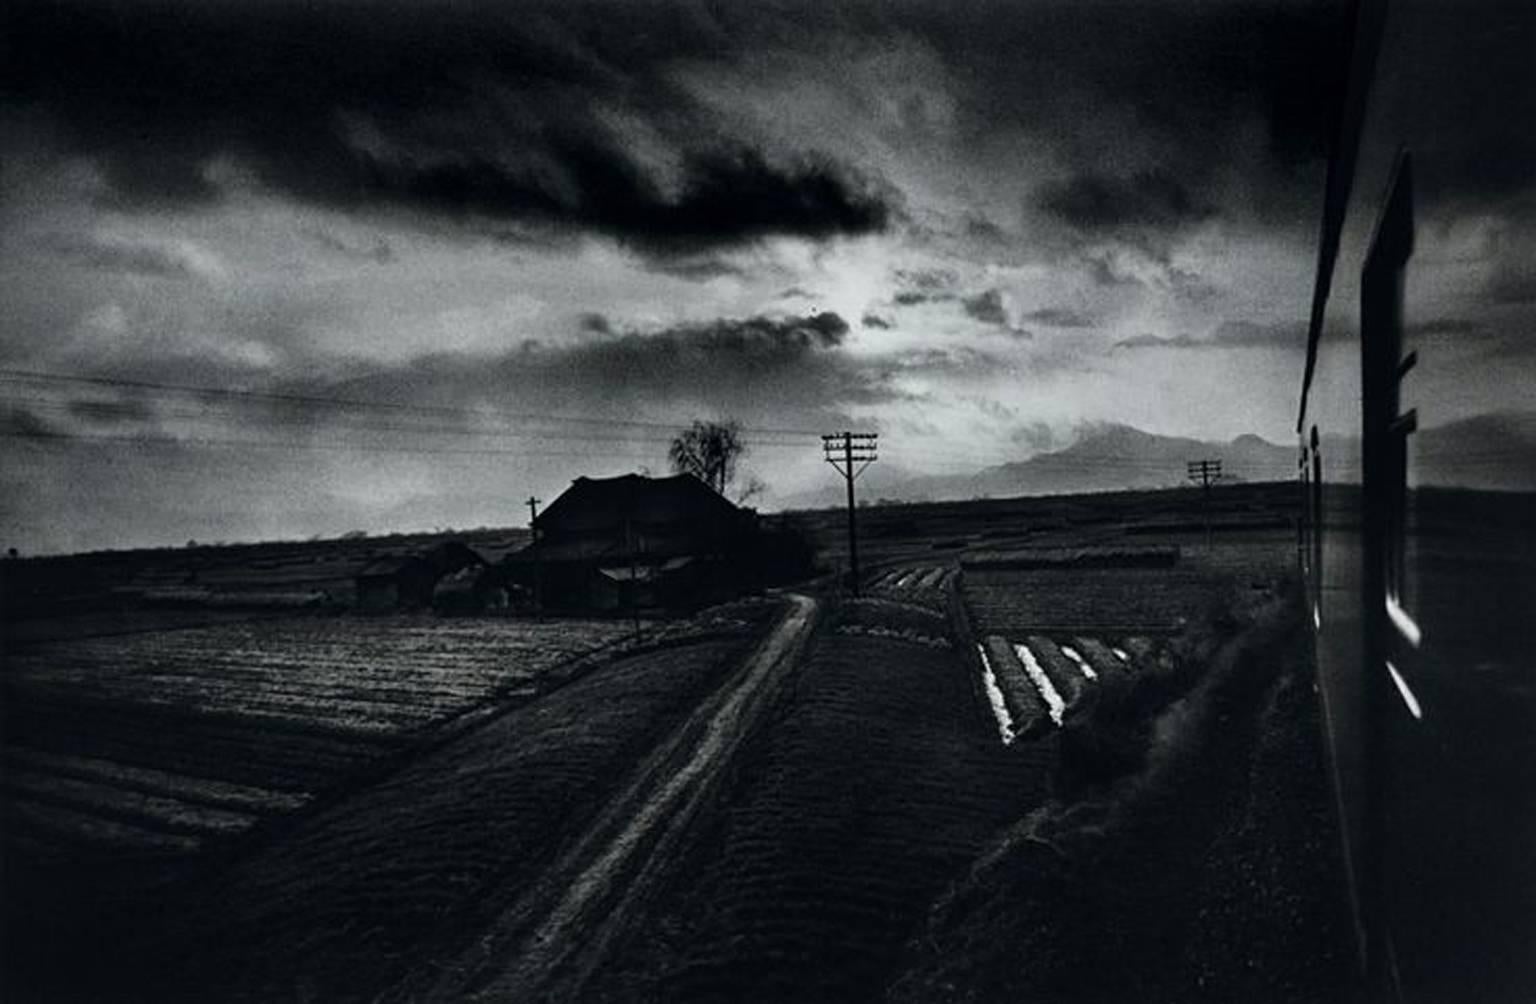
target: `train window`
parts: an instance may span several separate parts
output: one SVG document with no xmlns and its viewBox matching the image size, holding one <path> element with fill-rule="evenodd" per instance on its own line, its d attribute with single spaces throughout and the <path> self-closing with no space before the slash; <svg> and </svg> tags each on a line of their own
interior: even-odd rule
<svg viewBox="0 0 1536 1004">
<path fill-rule="evenodd" d="M 1310 585 L 1310 564 L 1306 545 L 1312 515 L 1310 505 L 1309 453 L 1307 446 L 1302 446 L 1297 464 L 1297 481 L 1299 492 L 1297 503 L 1296 529 L 1297 537 L 1296 541 L 1298 561 L 1306 584 Z"/>
<path fill-rule="evenodd" d="M 1310 453 L 1311 461 L 1310 484 L 1310 504 L 1311 514 L 1310 527 L 1312 594 L 1314 598 L 1312 615 L 1315 627 L 1321 628 L 1322 557 L 1323 551 L 1323 535 L 1325 518 L 1323 492 L 1323 460 L 1320 448 L 1320 437 L 1317 425 L 1313 424 L 1310 431 Z"/>
<path fill-rule="evenodd" d="M 1405 556 L 1407 537 L 1407 438 L 1417 430 L 1416 412 L 1399 413 L 1401 383 L 1416 363 L 1416 354 L 1402 354 L 1402 312 L 1404 267 L 1414 248 L 1412 161 L 1406 150 L 1398 155 L 1385 206 L 1363 268 L 1361 284 L 1363 459 L 1366 513 L 1365 547 L 1367 604 L 1390 624 L 1392 640 L 1385 633 L 1378 641 L 1377 657 L 1384 660 L 1403 642 L 1414 648 L 1421 641 L 1419 627 L 1404 606 Z"/>
</svg>

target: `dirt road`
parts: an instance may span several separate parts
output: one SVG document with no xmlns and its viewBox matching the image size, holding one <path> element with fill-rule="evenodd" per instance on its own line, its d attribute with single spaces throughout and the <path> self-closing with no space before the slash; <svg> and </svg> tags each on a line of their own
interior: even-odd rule
<svg viewBox="0 0 1536 1004">
<path fill-rule="evenodd" d="M 464 957 L 440 970 L 429 986 L 410 980 L 398 989 L 411 999 L 577 1000 L 586 977 L 602 962 L 607 947 L 645 901 L 670 849 L 680 838 L 700 807 L 709 801 L 741 741 L 797 662 L 816 617 L 817 602 L 803 595 L 791 594 L 790 611 L 752 656 L 734 681 L 703 704 L 659 747 L 577 843 L 535 885 L 522 895 Z"/>
</svg>

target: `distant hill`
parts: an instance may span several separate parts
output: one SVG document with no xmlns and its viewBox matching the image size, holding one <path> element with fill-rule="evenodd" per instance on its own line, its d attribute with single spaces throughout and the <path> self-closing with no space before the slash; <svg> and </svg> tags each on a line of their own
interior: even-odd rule
<svg viewBox="0 0 1536 1004">
<path fill-rule="evenodd" d="M 1096 426 L 1065 449 L 960 475 L 920 475 L 876 463 L 858 482 L 859 498 L 873 502 L 881 498 L 909 502 L 962 500 L 1168 487 L 1185 484 L 1186 461 L 1220 459 L 1225 482 L 1290 480 L 1296 476 L 1297 447 L 1273 443 L 1249 433 L 1224 443 L 1158 435 L 1121 424 Z M 1536 411 L 1490 413 L 1420 430 L 1411 448 L 1418 484 L 1492 490 L 1536 491 Z M 1330 436 L 1324 441 L 1325 479 L 1334 482 L 1359 479 L 1357 439 Z M 843 504 L 842 482 L 833 479 L 826 488 L 781 499 L 779 508 L 825 508 Z"/>
<path fill-rule="evenodd" d="M 892 470 L 886 478 L 875 479 L 876 463 L 859 483 L 861 498 L 887 498 L 910 502 L 958 500 L 982 497 L 1009 497 L 1165 487 L 1185 483 L 1186 461 L 1219 458 L 1227 481 L 1266 481 L 1288 479 L 1295 475 L 1295 447 L 1274 444 L 1250 433 L 1224 443 L 1152 434 L 1127 425 L 1107 424 L 1094 428 L 1065 449 L 960 475 L 895 477 Z M 782 508 L 820 508 L 839 504 L 843 498 L 839 484 L 828 488 L 783 499 Z"/>
</svg>

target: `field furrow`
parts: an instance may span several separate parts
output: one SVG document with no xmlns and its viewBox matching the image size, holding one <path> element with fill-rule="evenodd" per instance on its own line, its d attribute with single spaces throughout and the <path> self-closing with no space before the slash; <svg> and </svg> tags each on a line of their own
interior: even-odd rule
<svg viewBox="0 0 1536 1004">
<path fill-rule="evenodd" d="M 1043 797 L 1049 771 L 997 743 L 996 731 L 975 703 L 968 662 L 953 643 L 943 649 L 911 644 L 903 634 L 934 631 L 932 614 L 889 602 L 863 601 L 846 603 L 812 650 L 794 686 L 794 698 L 777 722 L 746 751 L 741 777 L 691 861 L 609 975 L 592 989 L 594 999 L 624 1000 L 642 984 L 647 995 L 668 1001 L 871 1000 L 883 992 L 883 975 L 935 893 L 964 867 L 998 825 Z"/>
<path fill-rule="evenodd" d="M 43 643 L 6 653 L 3 682 L 8 791 L 32 804 L 53 806 L 55 827 L 92 818 L 181 829 L 222 837 L 242 831 L 261 818 L 289 812 L 445 721 L 492 698 L 526 699 L 545 670 L 622 638 L 630 627 L 615 622 L 482 620 L 461 621 L 407 615 L 393 618 L 300 618 L 234 622 L 181 630 Z M 91 829 L 91 845 L 109 845 L 113 832 L 140 843 L 133 831 L 107 826 Z"/>
<path fill-rule="evenodd" d="M 29 768 L 42 774 L 74 778 L 176 799 L 180 801 L 259 814 L 290 811 L 299 807 L 307 800 L 303 795 L 279 792 L 230 782 L 213 780 L 74 755 L 44 753 L 6 745 L 0 752 L 0 762 Z"/>
</svg>

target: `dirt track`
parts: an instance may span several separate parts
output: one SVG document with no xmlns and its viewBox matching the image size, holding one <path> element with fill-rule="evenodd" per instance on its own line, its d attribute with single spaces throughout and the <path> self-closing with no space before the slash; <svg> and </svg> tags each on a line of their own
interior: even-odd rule
<svg viewBox="0 0 1536 1004">
<path fill-rule="evenodd" d="M 445 967 L 447 975 L 427 993 L 434 999 L 551 1000 L 579 998 L 584 980 L 601 960 L 615 933 L 623 929 L 644 900 L 658 868 L 640 858 L 661 861 L 711 794 L 755 717 L 794 666 L 813 624 L 818 604 L 807 596 L 791 594 L 792 608 L 734 679 L 692 713 L 657 750 L 578 843 L 481 938 L 467 956 Z M 408 996 L 420 999 L 418 988 L 409 986 Z"/>
<path fill-rule="evenodd" d="M 686 843 L 681 863 L 645 906 L 644 918 L 584 990 L 584 1001 L 877 1001 L 909 935 L 944 885 L 960 876 L 1002 825 L 1041 799 L 1050 774 L 1049 744 L 1006 748 L 975 698 L 968 666 L 939 609 L 883 600 L 846 601 L 833 612 L 796 676 L 792 696 L 744 749 L 737 777 Z"/>
</svg>

